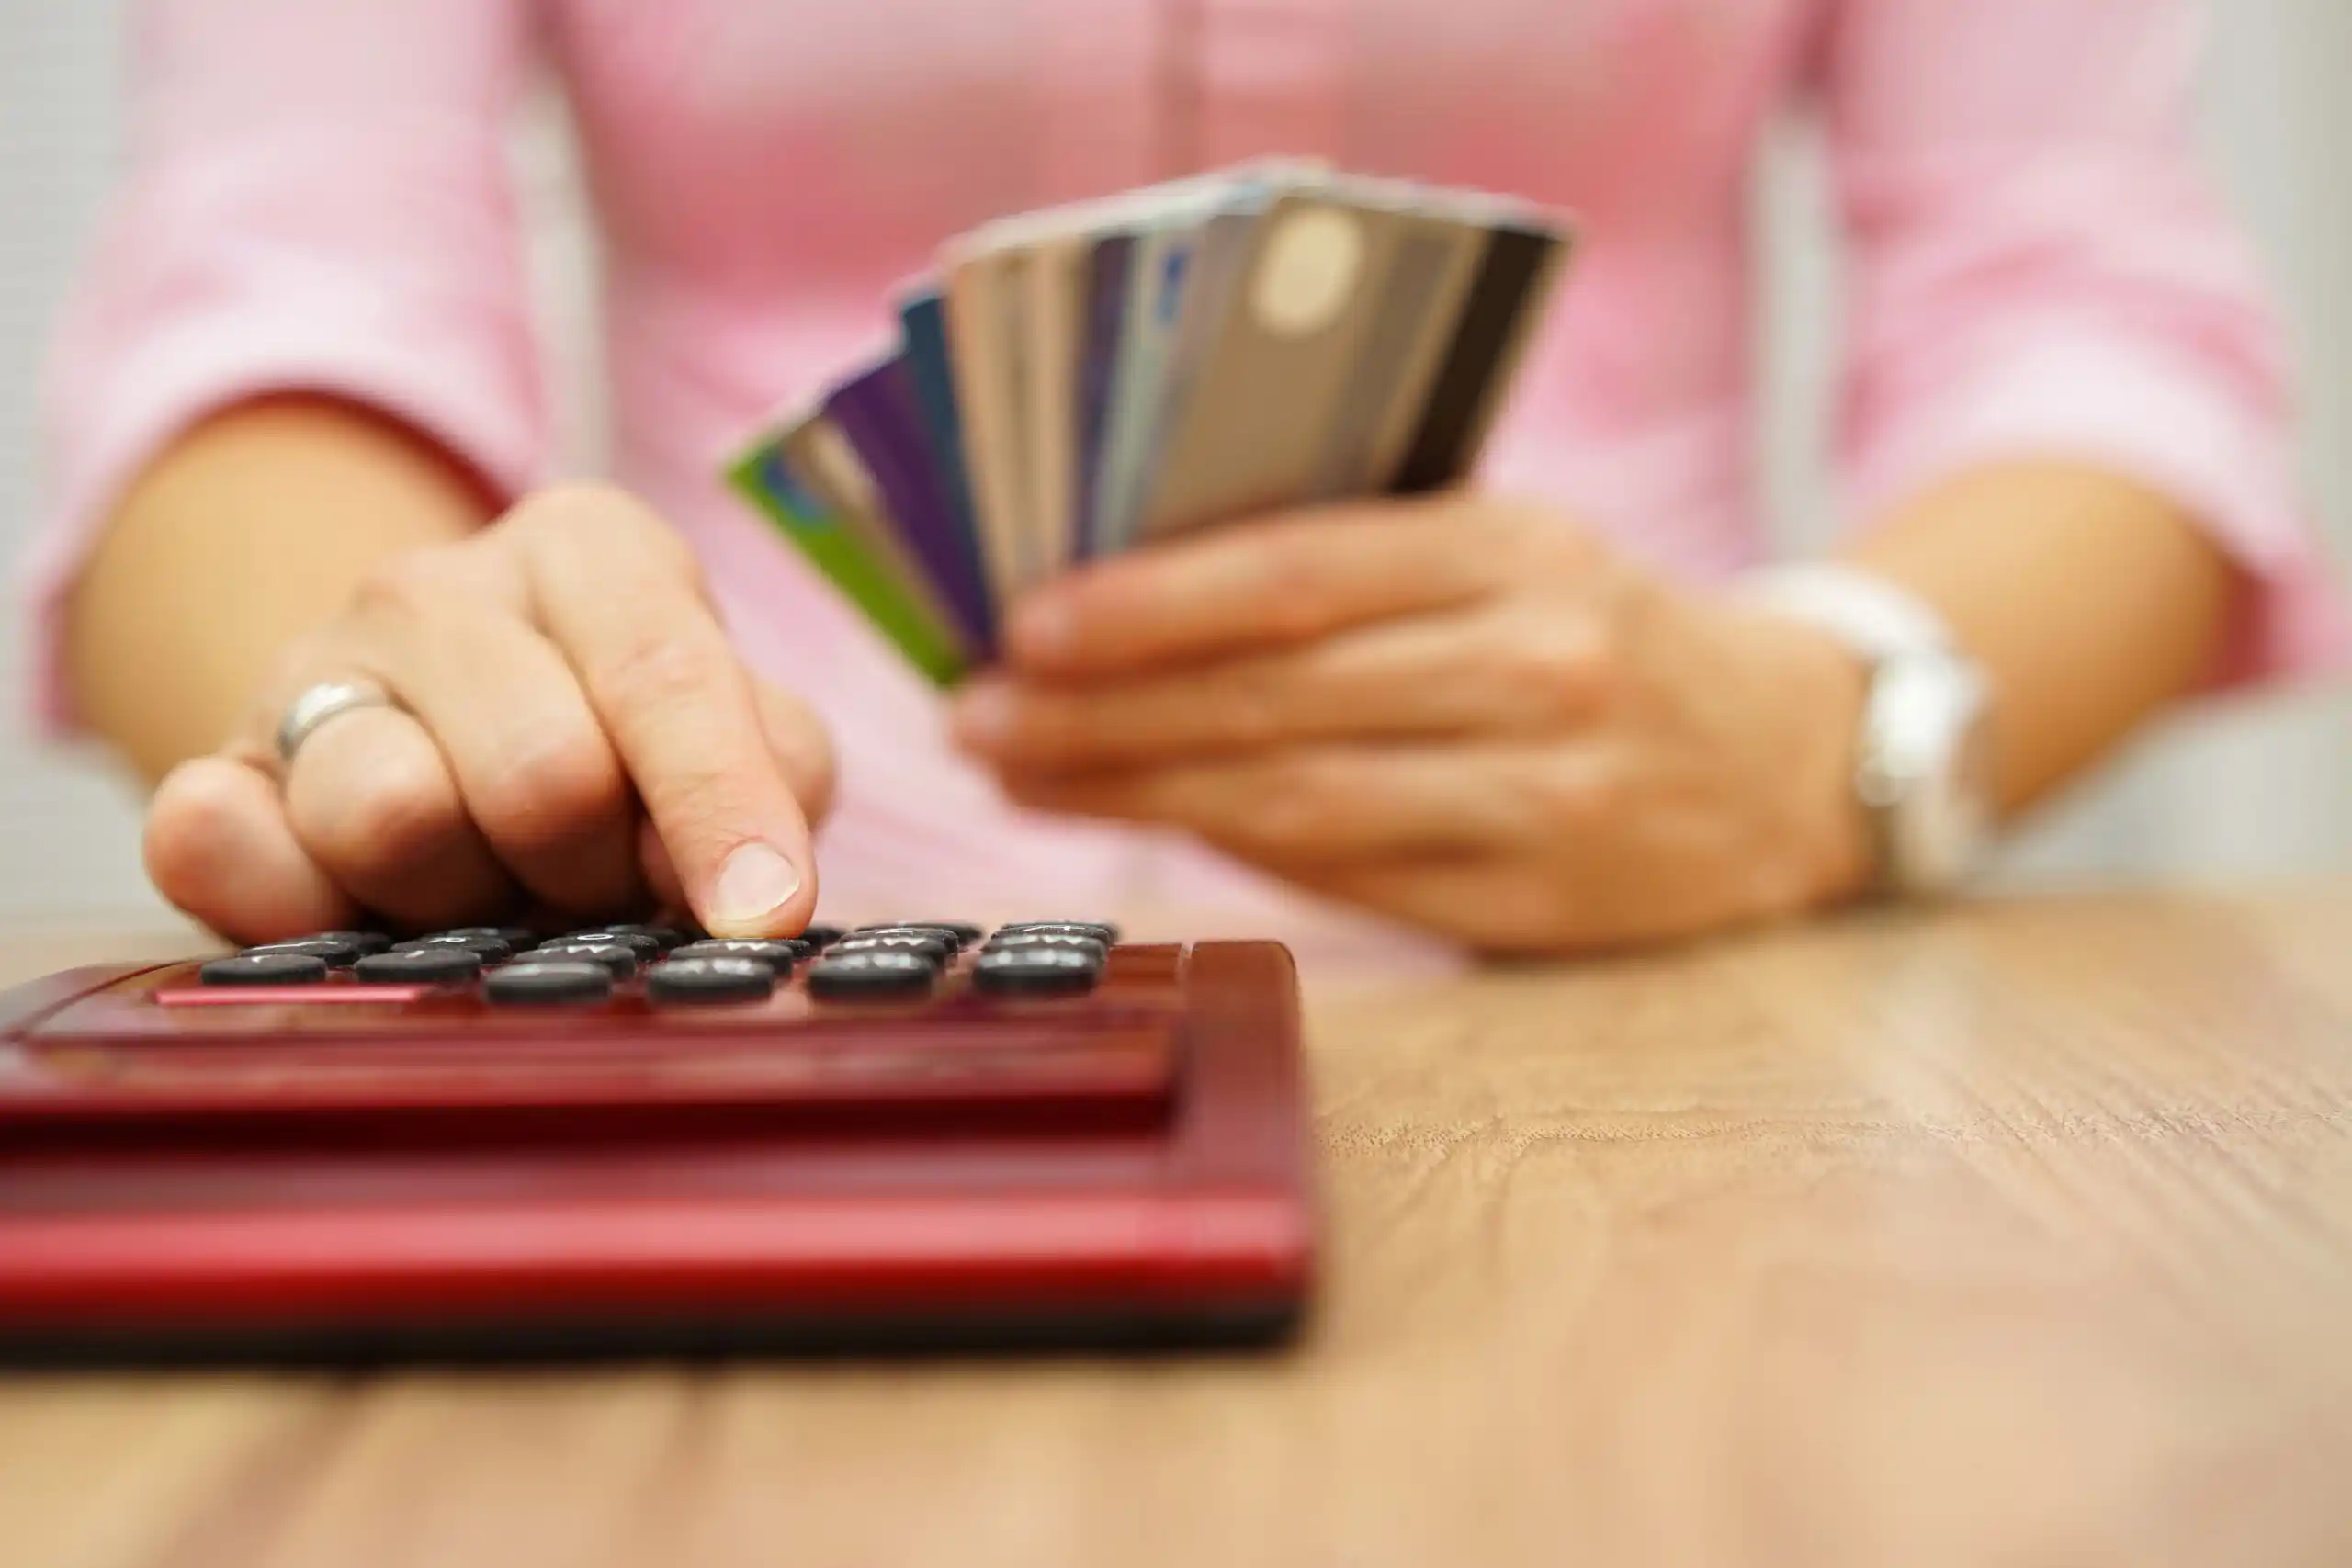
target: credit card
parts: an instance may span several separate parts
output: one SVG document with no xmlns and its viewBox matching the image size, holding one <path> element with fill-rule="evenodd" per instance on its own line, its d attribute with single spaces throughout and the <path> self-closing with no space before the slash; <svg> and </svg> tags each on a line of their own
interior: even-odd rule
<svg viewBox="0 0 2352 1568">
<path fill-rule="evenodd" d="M 973 652 L 948 606 L 940 598 L 887 513 L 887 504 L 876 480 L 847 435 L 821 410 L 786 434 L 784 455 L 788 471 L 798 478 L 805 491 L 885 574 L 932 638 L 951 650 L 964 666 L 973 663 Z"/>
<path fill-rule="evenodd" d="M 879 495 L 878 517 L 888 526 L 933 601 L 946 607 L 967 649 L 986 649 L 990 644 L 990 597 L 967 551 L 967 539 L 937 472 L 902 358 L 894 355 L 871 365 L 833 388 L 822 400 L 822 412 L 849 441 Z"/>
<path fill-rule="evenodd" d="M 1392 215 L 1393 229 L 1373 326 L 1362 340 L 1306 499 L 1327 501 L 1380 494 L 1389 489 L 1453 333 L 1486 247 L 1487 229 L 1476 214 L 1408 192 L 1366 194 Z"/>
<path fill-rule="evenodd" d="M 1569 253 L 1570 240 L 1564 229 L 1545 223 L 1517 221 L 1492 231 L 1450 345 L 1433 378 L 1430 396 L 1401 459 L 1392 490 L 1400 494 L 1424 493 L 1459 483 L 1474 468 L 1499 407 Z"/>
<path fill-rule="evenodd" d="M 964 256 L 990 255 L 999 263 L 995 284 L 1000 325 L 993 349 L 1002 358 L 992 373 L 978 378 L 1001 383 L 1013 400 L 1010 447 L 1014 469 L 1007 497 L 1018 520 L 1007 532 L 1014 563 L 1012 587 L 1025 586 L 1064 568 L 1079 557 L 1078 418 L 1080 368 L 1088 316 L 1090 257 L 1100 242 L 1169 211 L 1197 208 L 1237 183 L 1234 174 L 1218 173 L 1067 204 L 989 223 L 956 247 Z"/>
<path fill-rule="evenodd" d="M 1142 536 L 1150 538 L 1300 502 L 1312 494 L 1324 468 L 1327 437 L 1350 390 L 1350 378 L 1378 319 L 1382 284 L 1402 231 L 1399 215 L 1348 199 L 1334 190 L 1283 192 L 1219 256 L 1218 227 L 1227 218 L 1214 220 L 1199 289 L 1206 307 L 1195 322 L 1199 335 L 1179 348 L 1193 363 L 1177 370 L 1168 434 L 1155 458 L 1153 480 L 1141 517 Z"/>
<path fill-rule="evenodd" d="M 980 243 L 984 234 L 953 248 L 947 259 L 944 285 L 945 321 L 978 545 L 992 604 L 1000 613 L 1023 584 L 1023 552 L 1016 533 L 1023 500 L 1020 490 L 1014 353 L 1004 341 L 1007 316 L 1000 299 L 1007 291 L 1012 258 Z"/>
<path fill-rule="evenodd" d="M 1096 243 L 1088 260 L 1082 342 L 1079 356 L 1072 503 L 1074 545 L 1078 559 L 1088 559 L 1099 553 L 1102 469 L 1130 294 L 1131 271 L 1141 241 L 1132 230 L 1106 234 Z"/>
<path fill-rule="evenodd" d="M 1220 233 L 1243 226 L 1278 190 L 1301 187 L 1330 177 L 1328 167 L 1317 160 L 1267 159 L 1162 188 L 1174 196 L 1138 221 L 1125 321 L 1095 486 L 1094 553 L 1111 554 L 1134 545 L 1180 363 L 1180 345 L 1189 316 L 1204 313 L 1193 300 L 1213 221 L 1226 215 Z"/>
<path fill-rule="evenodd" d="M 936 683 L 950 684 L 964 673 L 968 662 L 941 621 L 909 595 L 899 576 L 839 514 L 827 508 L 795 471 L 786 456 L 786 444 L 801 429 L 797 423 L 745 452 L 729 470 L 732 485 L 917 669 Z"/>
<path fill-rule="evenodd" d="M 1066 569 L 1078 556 L 1074 511 L 1079 363 L 1086 310 L 1087 263 L 1095 241 L 1086 232 L 1055 232 L 1041 237 L 1025 246 L 1024 430 L 1032 549 L 1038 580 Z"/>
<path fill-rule="evenodd" d="M 951 515 L 964 575 L 975 588 L 984 619 L 978 647 L 983 652 L 993 651 L 995 637 L 993 602 L 974 515 L 942 294 L 936 287 L 925 285 L 901 299 L 899 314 L 906 374 L 929 446 L 934 469 Z"/>
<path fill-rule="evenodd" d="M 1167 224 L 1148 229 L 1136 237 L 1117 358 L 1095 470 L 1091 524 L 1093 554 L 1114 554 L 1131 544 L 1152 438 L 1157 430 L 1164 373 L 1181 321 L 1185 287 L 1193 255 L 1205 231 L 1205 220 L 1170 220 Z"/>
</svg>

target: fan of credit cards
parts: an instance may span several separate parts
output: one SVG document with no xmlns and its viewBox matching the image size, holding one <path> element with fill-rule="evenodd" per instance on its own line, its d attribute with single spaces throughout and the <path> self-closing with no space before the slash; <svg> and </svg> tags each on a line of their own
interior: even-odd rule
<svg viewBox="0 0 2352 1568">
<path fill-rule="evenodd" d="M 1001 612 L 1026 588 L 1069 567 L 1192 529 L 1303 503 L 1442 490 L 1467 476 L 1571 248 L 1567 225 L 1520 201 L 1335 174 L 1318 165 L 1285 162 L 1251 165 L 989 223 L 943 246 L 936 273 L 899 295 L 897 340 L 751 445 L 729 477 L 917 668 L 944 686 L 995 656 Z"/>
</svg>

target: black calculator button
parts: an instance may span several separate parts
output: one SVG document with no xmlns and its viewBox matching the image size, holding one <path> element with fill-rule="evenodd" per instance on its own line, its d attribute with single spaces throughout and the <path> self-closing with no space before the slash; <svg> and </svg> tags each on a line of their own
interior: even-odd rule
<svg viewBox="0 0 2352 1568">
<path fill-rule="evenodd" d="M 583 959 L 544 959 L 537 957 L 493 969 L 483 980 L 483 996 L 492 1002 L 506 1004 L 574 1004 L 602 1001 L 611 994 L 614 976 L 605 964 Z"/>
<path fill-rule="evenodd" d="M 616 939 L 565 938 L 544 944 L 530 956 L 534 959 L 592 964 L 604 969 L 613 979 L 626 979 L 635 973 L 641 957 L 650 955 L 632 943 Z"/>
<path fill-rule="evenodd" d="M 671 958 L 647 971 L 646 996 L 658 1002 L 695 1002 L 763 999 L 773 992 L 778 972 L 770 964 L 756 958 L 729 957 Z"/>
<path fill-rule="evenodd" d="M 393 939 L 380 931 L 313 931 L 297 941 L 330 941 L 346 944 L 362 955 L 385 952 L 393 945 Z"/>
<path fill-rule="evenodd" d="M 1092 936 L 1073 932 L 1030 931 L 995 933 L 985 946 L 984 953 L 1029 948 L 1058 947 L 1091 953 L 1098 964 L 1107 957 L 1107 948 L 1103 942 Z"/>
<path fill-rule="evenodd" d="M 892 930 L 868 932 L 853 932 L 828 949 L 828 953 L 848 954 L 885 951 L 893 951 L 921 955 L 933 965 L 944 964 L 956 950 L 950 939 L 937 933 Z"/>
<path fill-rule="evenodd" d="M 397 943 L 392 952 L 453 948 L 472 953 L 484 963 L 500 963 L 513 956 L 514 947 L 502 938 L 494 935 L 474 935 L 445 932 Z"/>
<path fill-rule="evenodd" d="M 277 953 L 304 954 L 319 958 L 334 968 L 348 968 L 361 954 L 361 950 L 351 943 L 337 939 L 321 936 L 256 945 L 242 950 L 244 955 Z"/>
<path fill-rule="evenodd" d="M 806 942 L 815 950 L 824 949 L 842 940 L 845 933 L 839 926 L 813 924 L 805 928 L 796 940 Z"/>
<path fill-rule="evenodd" d="M 1104 967 L 1098 952 L 1058 946 L 997 947 L 982 953 L 972 968 L 974 988 L 987 995 L 1058 995 L 1087 991 L 1096 984 Z"/>
<path fill-rule="evenodd" d="M 325 980 L 330 968 L 326 959 L 310 953 L 288 952 L 246 953 L 208 962 L 199 970 L 200 982 L 207 986 L 271 986 L 308 984 Z"/>
<path fill-rule="evenodd" d="M 607 930 L 586 931 L 571 933 L 547 945 L 572 945 L 577 944 L 620 945 L 629 948 L 641 961 L 659 957 L 665 946 L 659 937 L 642 930 L 622 928 Z"/>
<path fill-rule="evenodd" d="M 1013 922 L 1000 927 L 996 934 L 1001 936 L 1033 933 L 1079 934 L 1091 937 L 1108 946 L 1115 944 L 1119 935 L 1119 927 L 1106 922 L 1071 921 Z"/>
<path fill-rule="evenodd" d="M 434 934 L 442 937 L 455 939 L 494 939 L 503 942 L 511 951 L 521 952 L 533 947 L 538 940 L 537 934 L 526 928 L 508 926 L 499 927 L 478 926 L 456 928 Z"/>
<path fill-rule="evenodd" d="M 788 975 L 796 962 L 808 956 L 809 950 L 797 940 L 707 939 L 674 949 L 670 956 L 673 960 L 696 959 L 746 959 L 767 964 L 778 976 Z"/>
<path fill-rule="evenodd" d="M 873 924 L 858 928 L 850 933 L 851 937 L 907 932 L 935 935 L 949 943 L 952 948 L 959 949 L 978 940 L 983 934 L 980 928 L 959 922 L 902 921 Z"/>
<path fill-rule="evenodd" d="M 811 994 L 826 999 L 888 999 L 925 994 L 932 986 L 938 967 L 933 960 L 922 953 L 902 949 L 879 948 L 853 952 L 830 952 L 809 967 L 807 986 Z"/>
<path fill-rule="evenodd" d="M 367 984 L 445 984 L 469 982 L 479 976 L 483 963 L 479 953 L 465 946 L 443 944 L 404 948 L 360 957 L 353 968 L 355 979 Z"/>
<path fill-rule="evenodd" d="M 633 942 L 650 942 L 652 951 L 667 951 L 688 943 L 695 939 L 694 933 L 674 927 L 624 922 L 588 928 L 568 934 L 575 939 L 628 939 Z"/>
</svg>

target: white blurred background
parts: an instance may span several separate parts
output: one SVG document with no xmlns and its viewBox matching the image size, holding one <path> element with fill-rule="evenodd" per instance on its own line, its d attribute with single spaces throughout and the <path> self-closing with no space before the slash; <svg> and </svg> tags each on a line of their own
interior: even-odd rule
<svg viewBox="0 0 2352 1568">
<path fill-rule="evenodd" d="M 2301 344 L 2307 390 L 2307 474 L 2342 560 L 2352 558 L 2352 181 L 2342 174 L 2340 150 L 2352 143 L 2352 6 L 2340 0 L 2213 0 L 2207 122 L 2216 167 L 2266 253 Z M 2260 700 L 2186 717 L 2025 836 L 2011 853 L 2006 874 L 2019 880 L 2224 879 L 2296 875 L 2352 866 L 2352 732 L 2346 694 L 2329 690 Z M 92 227 L 117 153 L 119 0 L 0 0 L 0 545 L 18 556 L 40 494 L 34 422 L 37 370 L 53 311 Z M 138 868 L 135 800 L 98 758 L 37 745 L 21 716 L 23 640 L 12 610 L 0 670 L 13 717 L 0 736 L 0 921 L 152 925 L 164 917 Z M 1818 192 L 1801 133 L 1776 145 L 1758 184 L 1770 244 L 1761 321 L 1773 388 L 1764 425 L 1772 503 L 1785 538 L 1801 544 L 1822 512 L 1815 437 L 1835 321 L 1834 260 L 1822 242 Z M 565 414 L 580 467 L 594 468 L 594 367 L 584 358 L 595 280 L 558 115 L 549 109 L 520 131 L 517 155 L 539 223 L 550 351 L 565 369 L 551 382 L 579 394 Z"/>
</svg>

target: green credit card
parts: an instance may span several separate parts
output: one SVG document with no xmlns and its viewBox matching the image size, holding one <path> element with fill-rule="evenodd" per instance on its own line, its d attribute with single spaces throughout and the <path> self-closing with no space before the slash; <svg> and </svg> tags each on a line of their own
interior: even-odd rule
<svg viewBox="0 0 2352 1568">
<path fill-rule="evenodd" d="M 819 505 L 792 472 L 779 435 L 754 446 L 729 471 L 729 481 L 925 676 L 942 687 L 953 684 L 967 671 L 967 659 L 956 637 L 930 615 L 883 561 L 843 522 Z"/>
</svg>

